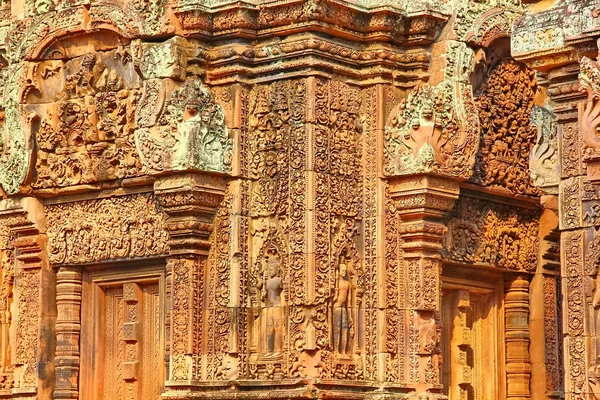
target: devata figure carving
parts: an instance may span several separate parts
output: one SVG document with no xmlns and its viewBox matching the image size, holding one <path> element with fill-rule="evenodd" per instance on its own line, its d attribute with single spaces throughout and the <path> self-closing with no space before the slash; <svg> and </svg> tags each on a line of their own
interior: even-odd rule
<svg viewBox="0 0 600 400">
<path fill-rule="evenodd" d="M 264 341 L 266 339 L 264 358 L 276 358 L 281 356 L 283 348 L 283 326 L 284 322 L 283 303 L 283 281 L 281 275 L 281 260 L 275 249 L 271 249 L 267 257 L 267 266 L 263 280 L 260 284 L 262 289 L 261 293 L 265 306 L 262 311 L 264 322 L 266 335 L 262 336 Z"/>
<path fill-rule="evenodd" d="M 340 354 L 342 357 L 351 355 L 352 341 L 354 334 L 354 322 L 352 316 L 352 306 L 354 298 L 354 287 L 351 281 L 346 263 L 342 261 L 339 266 L 339 270 L 336 273 L 336 283 L 335 292 L 333 300 L 333 339 L 332 341 L 334 352 Z"/>
</svg>

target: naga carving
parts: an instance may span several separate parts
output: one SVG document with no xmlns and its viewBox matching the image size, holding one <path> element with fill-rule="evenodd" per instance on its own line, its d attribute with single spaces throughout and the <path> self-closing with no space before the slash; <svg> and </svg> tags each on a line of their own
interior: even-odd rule
<svg viewBox="0 0 600 400">
<path fill-rule="evenodd" d="M 558 189 L 559 177 L 558 142 L 555 123 L 556 116 L 551 109 L 536 105 L 532 107 L 531 122 L 537 126 L 538 132 L 536 142 L 531 152 L 529 160 L 529 165 L 530 175 L 533 185 L 548 193 L 557 193 Z"/>
<path fill-rule="evenodd" d="M 152 174 L 170 170 L 195 170 L 225 172 L 230 171 L 232 142 L 228 135 L 222 108 L 216 101 L 213 93 L 196 78 L 190 78 L 168 95 L 170 87 L 166 81 L 151 80 L 144 83 L 144 94 L 140 102 L 136 124 L 137 128 L 135 134 L 136 141 L 146 173 Z"/>
<path fill-rule="evenodd" d="M 478 129 L 479 121 L 474 111 L 473 95 L 470 81 L 470 73 L 474 70 L 473 51 L 465 43 L 450 41 L 446 47 L 448 54 L 442 81 L 436 85 L 430 84 L 421 84 L 409 92 L 392 111 L 388 118 L 385 130 L 385 157 L 384 166 L 386 174 L 391 176 L 427 172 L 442 174 L 467 180 L 471 175 L 477 147 L 479 143 Z"/>
<path fill-rule="evenodd" d="M 468 130 L 457 117 L 449 91 L 449 87 L 442 85 L 436 87 L 421 85 L 410 93 L 391 113 L 386 128 L 386 174 L 393 175 L 426 172 L 446 173 L 461 176 L 463 165 L 455 159 L 462 159 L 464 154 L 469 154 L 469 143 Z"/>
<path fill-rule="evenodd" d="M 580 71 L 579 80 L 582 91 L 586 92 L 587 96 L 587 101 L 581 120 L 581 127 L 584 146 L 583 153 L 585 159 L 593 159 L 600 158 L 600 137 L 598 134 L 598 128 L 600 124 L 600 69 L 597 62 L 583 56 L 580 63 Z"/>
<path fill-rule="evenodd" d="M 0 113 L 0 187 L 8 194 L 16 194 L 30 173 L 30 168 L 32 153 L 30 141 L 32 125 L 37 122 L 37 116 L 33 113 L 28 113 L 22 105 L 22 86 L 25 80 L 26 63 L 21 63 L 2 69 L 2 77 L 5 81 L 2 111 Z"/>
</svg>

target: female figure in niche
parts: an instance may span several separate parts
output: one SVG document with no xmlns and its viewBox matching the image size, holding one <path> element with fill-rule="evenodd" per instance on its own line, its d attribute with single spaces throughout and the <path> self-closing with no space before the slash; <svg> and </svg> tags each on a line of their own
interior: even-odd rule
<svg viewBox="0 0 600 400">
<path fill-rule="evenodd" d="M 334 352 L 346 357 L 350 357 L 349 352 L 351 345 L 353 321 L 352 319 L 353 287 L 348 272 L 346 263 L 342 261 L 339 266 L 336 281 L 336 288 L 333 303 L 333 339 L 332 341 Z"/>
<path fill-rule="evenodd" d="M 284 333 L 283 328 L 284 323 L 282 302 L 283 281 L 281 275 L 281 264 L 279 256 L 273 249 L 267 257 L 267 267 L 261 284 L 262 288 L 262 296 L 265 306 L 263 310 L 264 322 L 266 330 L 266 351 L 263 356 L 266 358 L 277 358 L 282 354 Z"/>
</svg>

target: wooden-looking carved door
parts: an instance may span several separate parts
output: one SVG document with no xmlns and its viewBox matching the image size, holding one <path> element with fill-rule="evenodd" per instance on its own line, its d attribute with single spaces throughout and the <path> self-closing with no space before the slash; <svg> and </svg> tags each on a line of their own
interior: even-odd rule
<svg viewBox="0 0 600 400">
<path fill-rule="evenodd" d="M 502 311 L 501 288 L 480 288 L 451 284 L 444 285 L 442 301 L 442 350 L 443 354 L 442 375 L 442 382 L 449 400 L 493 400 L 502 398 L 504 391 L 502 387 L 503 382 L 501 341 L 503 337 L 503 324 L 499 315 Z"/>
<path fill-rule="evenodd" d="M 164 332 L 163 281 L 162 276 L 146 276 L 142 278 L 96 274 L 84 286 L 84 313 L 82 323 L 82 376 L 81 399 L 100 400 L 143 400 L 158 399 L 161 393 L 165 375 L 164 360 Z"/>
</svg>

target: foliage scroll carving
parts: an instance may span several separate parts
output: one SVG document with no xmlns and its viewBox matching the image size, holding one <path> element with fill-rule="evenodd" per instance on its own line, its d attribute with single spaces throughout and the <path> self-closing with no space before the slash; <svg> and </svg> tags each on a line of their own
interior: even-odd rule
<svg viewBox="0 0 600 400">
<path fill-rule="evenodd" d="M 449 260 L 472 263 L 485 263 L 515 271 L 534 271 L 537 264 L 537 251 L 538 241 L 537 234 L 539 225 L 537 211 L 526 211 L 516 212 L 512 207 L 491 204 L 482 200 L 474 199 L 460 201 L 448 222 L 448 230 L 445 238 L 444 253 Z"/>
</svg>

